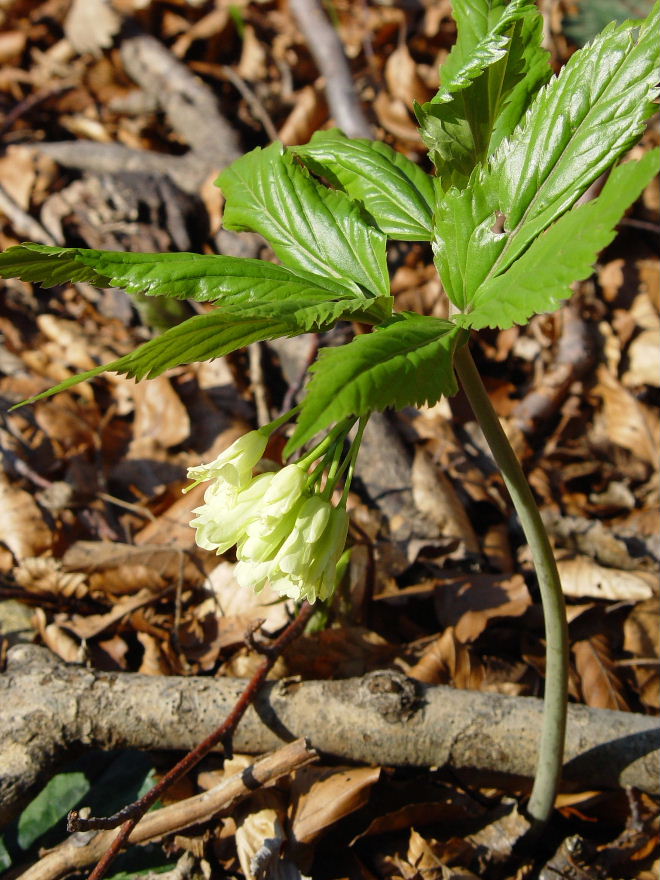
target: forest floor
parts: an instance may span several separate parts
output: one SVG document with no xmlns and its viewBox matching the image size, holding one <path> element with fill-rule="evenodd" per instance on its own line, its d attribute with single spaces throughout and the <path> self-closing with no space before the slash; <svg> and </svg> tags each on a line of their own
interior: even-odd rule
<svg viewBox="0 0 660 880">
<path fill-rule="evenodd" d="M 178 368 L 140 385 L 112 373 L 11 413 L 8 407 L 78 372 L 116 358 L 193 311 L 186 303 L 173 310 L 81 283 L 44 289 L 8 280 L 0 298 L 0 639 L 3 665 L 17 645 L 41 644 L 65 662 L 112 674 L 248 679 L 262 659 L 244 635 L 260 619 L 267 634 L 280 633 L 294 611 L 267 592 L 253 596 L 233 581 L 233 555 L 218 557 L 195 546 L 189 520 L 201 494 L 182 494 L 187 468 L 212 459 L 241 433 L 278 415 L 294 401 L 319 346 L 338 344 L 362 329 L 343 325 L 330 333 L 252 346 L 220 360 Z M 0 1 L 0 248 L 29 240 L 50 244 L 151 252 L 181 250 L 271 256 L 262 239 L 221 231 L 222 196 L 212 182 L 229 160 L 275 139 L 297 145 L 332 123 L 324 81 L 293 9 L 285 0 L 144 0 Z M 521 328 L 483 332 L 471 345 L 497 412 L 522 461 L 556 551 L 570 618 L 570 701 L 592 707 L 656 716 L 660 710 L 658 660 L 660 322 L 657 179 L 619 225 L 617 237 L 566 306 Z M 397 670 L 418 683 L 523 698 L 543 693 L 544 641 L 539 596 L 527 546 L 466 400 L 461 396 L 378 420 L 350 501 L 353 554 L 337 600 L 277 661 L 270 678 L 300 677 L 304 681 L 358 679 L 378 670 Z M 359 762 L 331 753 L 241 798 L 240 806 L 131 850 L 111 869 L 110 876 L 252 877 L 458 880 L 540 876 L 549 880 L 653 880 L 660 864 L 658 799 L 635 788 L 620 788 L 605 764 L 599 780 L 562 789 L 550 828 L 533 857 L 514 858 L 516 805 L 523 805 L 530 784 L 457 768 L 401 766 L 380 758 L 375 743 L 373 757 Z M 430 170 L 410 106 L 438 90 L 437 68 L 456 38 L 449 1 L 400 3 L 336 0 L 328 5 L 347 55 L 359 102 L 372 132 Z M 175 761 L 155 735 L 150 749 L 69 754 L 66 767 L 45 767 L 50 784 L 0 836 L 0 867 L 13 876 L 38 868 L 41 852 L 66 840 L 66 810 L 90 803 L 105 813 L 131 800 Z M 404 243 L 389 252 L 396 307 L 446 317 L 447 305 L 427 244 Z M 599 30 L 614 4 L 589 3 L 582 19 L 572 2 L 543 2 L 547 45 L 558 70 L 578 45 Z M 162 799 L 165 804 L 183 803 L 254 761 L 249 744 L 229 762 L 208 758 Z M 633 155 L 660 143 L 657 117 Z M 315 743 L 314 716 L 302 733 Z"/>
</svg>

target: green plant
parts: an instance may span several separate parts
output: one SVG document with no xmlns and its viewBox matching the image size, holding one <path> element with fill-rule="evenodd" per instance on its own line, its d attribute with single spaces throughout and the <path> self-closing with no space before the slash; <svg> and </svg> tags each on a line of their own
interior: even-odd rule
<svg viewBox="0 0 660 880">
<path fill-rule="evenodd" d="M 562 594 L 552 553 L 523 473 L 497 421 L 468 350 L 469 330 L 523 324 L 536 313 L 554 310 L 571 294 L 570 284 L 588 276 L 599 251 L 612 240 L 617 222 L 657 171 L 658 150 L 613 168 L 598 196 L 580 204 L 578 200 L 641 136 L 656 95 L 659 6 L 643 21 L 608 26 L 594 41 L 576 53 L 558 76 L 553 76 L 542 43 L 542 20 L 532 0 L 455 0 L 458 40 L 441 70 L 442 87 L 430 102 L 414 108 L 436 172 L 433 177 L 383 143 L 347 139 L 338 131 L 318 133 L 308 145 L 285 150 L 279 143 L 247 153 L 218 178 L 226 199 L 225 227 L 262 233 L 283 265 L 223 256 L 131 254 L 24 244 L 0 255 L 0 274 L 49 285 L 80 280 L 147 295 L 191 299 L 217 306 L 147 342 L 131 354 L 66 380 L 33 401 L 111 369 L 142 380 L 184 363 L 218 357 L 252 342 L 328 329 L 338 320 L 361 321 L 375 328 L 344 346 L 321 351 L 301 405 L 207 466 L 190 470 L 192 479 L 211 482 L 195 523 L 201 545 L 221 551 L 236 542 L 245 580 L 258 588 L 271 576 L 287 596 L 328 597 L 346 533 L 345 496 L 333 507 L 330 493 L 342 477 L 349 484 L 360 435 L 344 453 L 344 441 L 356 421 L 361 429 L 372 410 L 434 402 L 457 391 L 456 370 L 504 475 L 534 555 L 546 619 L 547 650 L 546 705 L 538 771 L 528 810 L 535 824 L 542 825 L 551 812 L 561 767 L 566 710 L 567 638 Z M 432 241 L 438 272 L 453 308 L 449 320 L 393 311 L 386 260 L 386 239 Z M 251 476 L 269 433 L 294 416 L 297 423 L 284 451 L 288 458 L 321 435 L 316 445 L 279 476 Z M 221 518 L 226 508 L 233 510 L 232 529 Z"/>
</svg>

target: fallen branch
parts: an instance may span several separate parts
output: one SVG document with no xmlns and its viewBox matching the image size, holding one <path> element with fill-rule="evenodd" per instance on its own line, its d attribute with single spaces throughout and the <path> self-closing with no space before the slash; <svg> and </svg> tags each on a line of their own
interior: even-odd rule
<svg viewBox="0 0 660 880">
<path fill-rule="evenodd" d="M 191 826 L 209 821 L 217 814 L 230 812 L 240 800 L 252 794 L 255 790 L 316 760 L 317 754 L 304 739 L 299 739 L 260 759 L 242 771 L 228 777 L 207 791 L 145 815 L 128 838 L 128 844 L 144 844 L 181 831 Z M 117 835 L 116 829 L 96 833 L 76 832 L 63 843 L 48 852 L 35 864 L 20 875 L 21 880 L 55 880 L 74 870 L 83 868 L 99 860 L 112 844 Z"/>
<path fill-rule="evenodd" d="M 358 679 L 335 681 L 294 681 L 266 682 L 236 730 L 233 741 L 236 751 L 261 754 L 303 735 L 322 752 L 353 761 L 377 764 L 411 766 L 442 766 L 498 773 L 519 782 L 533 777 L 542 709 L 541 700 L 418 684 L 397 672 L 383 670 Z M 13 819 L 60 764 L 83 749 L 131 748 L 187 751 L 195 747 L 232 710 L 245 686 L 244 680 L 106 673 L 62 663 L 43 648 L 21 644 L 9 650 L 6 673 L 0 677 L 0 742 L 0 825 Z M 657 718 L 574 705 L 570 707 L 563 779 L 565 787 L 598 788 L 633 786 L 650 793 L 659 791 L 657 771 L 660 737 Z"/>
</svg>

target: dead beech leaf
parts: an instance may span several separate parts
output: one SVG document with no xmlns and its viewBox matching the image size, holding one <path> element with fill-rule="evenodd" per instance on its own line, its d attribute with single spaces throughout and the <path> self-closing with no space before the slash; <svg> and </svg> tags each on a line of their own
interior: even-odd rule
<svg viewBox="0 0 660 880">
<path fill-rule="evenodd" d="M 240 61 L 236 71 L 241 78 L 250 81 L 257 81 L 267 79 L 267 56 L 265 48 L 256 35 L 254 28 L 251 25 L 247 24 L 244 29 L 242 36 L 242 49 Z"/>
<path fill-rule="evenodd" d="M 660 654 L 660 631 L 658 627 L 658 619 L 660 615 L 660 602 L 657 597 L 636 604 L 627 616 L 624 625 L 624 650 L 634 656 L 631 663 L 638 691 L 644 704 L 654 710 L 660 709 L 660 670 L 658 664 L 658 658 Z"/>
<path fill-rule="evenodd" d="M 387 90 L 381 90 L 375 100 L 373 106 L 381 126 L 396 137 L 402 139 L 412 146 L 424 147 L 417 127 L 410 116 L 407 103 L 398 99 L 393 99 Z"/>
<path fill-rule="evenodd" d="M 303 144 L 310 140 L 313 133 L 320 128 L 328 115 L 328 110 L 323 91 L 315 84 L 306 86 L 295 94 L 295 102 L 292 110 L 279 130 L 278 137 L 286 145 Z"/>
<path fill-rule="evenodd" d="M 0 540 L 13 554 L 18 561 L 41 554 L 50 549 L 52 542 L 52 534 L 46 523 L 38 506 L 31 495 L 26 491 L 10 483 L 4 473 L 0 470 Z"/>
<path fill-rule="evenodd" d="M 147 382 L 132 383 L 132 394 L 135 405 L 134 437 L 128 454 L 133 458 L 147 455 L 154 450 L 171 448 L 185 441 L 190 433 L 190 420 L 186 409 L 166 375 L 161 375 Z"/>
<path fill-rule="evenodd" d="M 14 580 L 24 589 L 32 593 L 71 596 L 82 598 L 89 590 L 85 574 L 80 572 L 70 572 L 63 570 L 62 561 L 51 557 L 33 557 L 24 559 L 14 570 Z"/>
<path fill-rule="evenodd" d="M 585 704 L 595 708 L 603 708 L 626 711 L 630 708 L 624 696 L 623 687 L 613 660 L 610 642 L 604 633 L 596 633 L 589 638 L 574 642 L 571 647 L 574 656 L 576 669 L 580 678 L 580 685 Z"/>
<path fill-rule="evenodd" d="M 109 612 L 102 614 L 84 615 L 73 615 L 65 620 L 61 620 L 61 625 L 74 633 L 81 639 L 90 639 L 97 636 L 102 632 L 135 610 L 154 601 L 154 594 L 149 590 L 142 590 L 137 595 L 119 600 Z"/>
<path fill-rule="evenodd" d="M 65 572 L 85 572 L 89 577 L 90 588 L 115 595 L 133 594 L 142 589 L 160 591 L 170 585 L 179 585 L 184 582 L 189 585 L 201 585 L 205 578 L 204 573 L 185 550 L 175 546 L 165 547 L 158 544 L 137 546 L 107 541 L 79 541 L 72 545 L 62 557 L 62 566 Z"/>
<path fill-rule="evenodd" d="M 46 614 L 42 608 L 36 608 L 34 614 L 34 623 L 45 645 L 54 653 L 60 657 L 66 662 L 79 663 L 83 660 L 83 649 L 80 643 L 55 623 L 48 623 Z"/>
<path fill-rule="evenodd" d="M 304 876 L 289 858 L 280 858 L 280 851 L 287 840 L 287 836 L 282 823 L 284 808 L 281 796 L 272 789 L 262 789 L 250 799 L 250 811 L 237 825 L 235 839 L 240 865 L 246 880 L 263 880 L 268 877 L 277 880 L 305 880 Z"/>
<path fill-rule="evenodd" d="M 598 383 L 594 389 L 594 393 L 601 397 L 603 406 L 595 421 L 601 432 L 609 441 L 629 450 L 657 470 L 658 464 L 658 446 L 660 425 L 656 414 L 637 400 L 618 380 L 614 378 L 605 366 L 601 365 L 597 371 Z"/>
<path fill-rule="evenodd" d="M 476 876 L 465 868 L 460 867 L 450 868 L 452 862 L 471 861 L 474 855 L 474 848 L 465 840 L 458 838 L 452 838 L 447 841 L 439 841 L 432 838 L 426 838 L 411 827 L 406 858 L 408 863 L 414 870 L 410 877 L 422 877 L 426 880 L 477 880 Z"/>
<path fill-rule="evenodd" d="M 508 578 L 497 575 L 473 575 L 440 583 L 434 591 L 434 607 L 440 623 L 443 627 L 454 627 L 456 638 L 463 643 L 472 642 L 482 633 L 491 619 L 499 617 L 519 617 L 531 606 L 531 598 L 522 575 L 516 574 Z"/>
<path fill-rule="evenodd" d="M 17 204 L 25 210 L 29 209 L 32 192 L 34 187 L 36 174 L 34 156 L 29 150 L 24 147 L 14 145 L 7 148 L 7 154 L 0 158 L 0 184 L 12 197 Z M 0 56 L 2 52 L 1 37 L 0 39 Z"/>
<path fill-rule="evenodd" d="M 411 473 L 413 497 L 416 507 L 439 527 L 444 537 L 459 537 L 468 552 L 479 553 L 479 545 L 472 525 L 453 485 L 443 472 L 434 463 L 428 452 L 421 447 L 417 447 Z"/>
<path fill-rule="evenodd" d="M 628 368 L 622 377 L 622 384 L 627 387 L 634 387 L 644 384 L 656 387 L 660 386 L 660 341 L 658 329 L 646 329 L 633 339 L 627 351 L 628 363 Z"/>
<path fill-rule="evenodd" d="M 100 56 L 102 50 L 110 47 L 121 25 L 121 18 L 111 6 L 109 0 L 74 0 L 64 23 L 64 29 L 66 37 L 79 54 L 89 53 Z"/>
<path fill-rule="evenodd" d="M 410 106 L 413 100 L 424 103 L 432 97 L 432 93 L 418 74 L 416 63 L 410 54 L 406 44 L 402 42 L 389 57 L 385 65 L 385 77 L 388 89 L 393 98 L 400 100 Z"/>
<path fill-rule="evenodd" d="M 469 647 L 461 643 L 457 638 L 453 627 L 448 627 L 441 635 L 430 643 L 417 663 L 406 670 L 408 676 L 430 684 L 450 684 L 461 689 L 480 689 L 484 680 L 485 672 L 480 660 L 470 651 Z"/>
<path fill-rule="evenodd" d="M 320 631 L 311 636 L 301 636 L 291 645 L 286 654 L 286 663 L 289 674 L 321 679 L 332 678 L 347 678 L 360 676 L 391 661 L 397 653 L 397 648 L 377 633 L 362 627 L 354 626 L 343 626 Z"/>
<path fill-rule="evenodd" d="M 572 558 L 558 559 L 557 564 L 564 594 L 576 598 L 586 597 L 619 601 L 638 601 L 650 598 L 653 593 L 653 585 L 657 582 L 657 578 L 649 572 L 633 571 L 606 567 L 587 556 L 576 556 Z"/>
<path fill-rule="evenodd" d="M 166 675 L 171 673 L 171 669 L 160 649 L 160 645 L 159 641 L 149 634 L 144 632 L 137 632 L 137 638 L 143 647 L 144 652 L 138 673 L 148 675 Z"/>
<path fill-rule="evenodd" d="M 317 839 L 334 824 L 344 817 L 365 805 L 369 798 L 370 789 L 380 778 L 380 767 L 339 768 L 325 769 L 306 767 L 296 772 L 292 788 L 293 815 L 292 824 L 292 837 L 299 843 L 311 843 Z"/>
</svg>

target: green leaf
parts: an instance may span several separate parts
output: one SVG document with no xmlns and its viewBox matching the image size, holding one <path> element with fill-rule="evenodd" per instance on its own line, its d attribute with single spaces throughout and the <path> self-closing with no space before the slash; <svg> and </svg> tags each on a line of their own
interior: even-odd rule
<svg viewBox="0 0 660 880">
<path fill-rule="evenodd" d="M 433 227 L 432 218 L 434 201 L 433 180 L 416 164 L 384 143 L 362 139 L 349 139 L 338 129 L 316 133 L 308 145 L 291 148 L 314 173 L 321 175 L 334 186 L 344 191 L 351 199 L 359 202 L 373 219 L 376 226 L 389 237 L 401 240 L 431 240 Z"/>
<path fill-rule="evenodd" d="M 327 328 L 341 318 L 370 319 L 370 314 L 365 309 L 365 300 L 361 297 L 336 301 L 312 291 L 306 298 L 274 299 L 270 302 L 248 307 L 229 307 L 193 317 L 144 344 L 131 353 L 111 362 L 73 376 L 19 405 L 43 399 L 107 371 L 119 372 L 137 380 L 156 377 L 168 369 L 183 364 L 209 360 L 255 342 Z M 378 304 L 386 303 L 391 307 L 390 298 L 380 298 Z"/>
<path fill-rule="evenodd" d="M 656 91 L 659 13 L 657 4 L 653 15 L 641 29 L 629 25 L 608 28 L 595 42 L 574 54 L 565 69 L 537 94 L 524 121 L 486 167 L 475 169 L 468 188 L 440 194 L 436 217 L 436 264 L 450 299 L 462 310 L 469 310 L 476 291 L 489 277 L 502 274 L 530 245 L 536 237 L 572 206 L 589 185 L 638 139 L 654 106 L 649 102 Z"/>
<path fill-rule="evenodd" d="M 51 286 L 69 281 L 92 283 L 102 287 L 119 287 L 132 294 L 142 294 L 217 303 L 229 306 L 262 304 L 276 299 L 305 296 L 316 291 L 327 297 L 329 293 L 336 298 L 354 298 L 358 290 L 350 290 L 326 275 L 322 277 L 303 272 L 297 272 L 262 260 L 224 256 L 200 255 L 192 253 L 129 253 L 78 248 L 60 248 L 25 242 L 0 254 L 0 277 L 14 277 Z"/>
<path fill-rule="evenodd" d="M 82 772 L 63 772 L 53 777 L 23 812 L 19 818 L 17 841 L 22 850 L 26 850 L 40 837 L 67 814 L 70 809 L 74 808 L 90 789 L 90 784 Z"/>
<path fill-rule="evenodd" d="M 458 324 L 475 328 L 492 327 L 505 328 L 526 322 L 532 314 L 554 310 L 572 293 L 570 285 L 589 276 L 598 253 L 613 240 L 617 222 L 657 173 L 660 157 L 660 150 L 655 149 L 636 162 L 629 162 L 614 169 L 600 194 L 597 198 L 571 210 L 534 241 L 528 250 L 504 273 L 490 278 L 478 289 L 471 302 L 471 312 L 455 317 Z"/>
<path fill-rule="evenodd" d="M 390 323 L 369 334 L 359 336 L 340 348 L 324 348 L 311 370 L 313 374 L 298 420 L 296 429 L 285 450 L 287 457 L 320 431 L 350 415 L 364 415 L 373 410 L 436 402 L 442 395 L 453 395 L 457 388 L 452 366 L 454 350 L 467 336 L 450 321 L 410 313 L 394 315 Z"/>
<path fill-rule="evenodd" d="M 452 185 L 463 188 L 473 168 L 494 152 L 505 138 L 512 133 L 536 92 L 551 75 L 548 52 L 541 48 L 543 20 L 532 0 L 466 0 L 456 0 L 453 6 L 458 29 L 458 39 L 441 70 L 442 87 L 431 101 L 415 107 L 422 133 L 445 190 Z"/>
<path fill-rule="evenodd" d="M 229 229 L 254 231 L 264 235 L 283 264 L 293 269 L 331 277 L 352 289 L 357 285 L 377 296 L 388 296 L 389 280 L 386 261 L 386 236 L 367 222 L 359 206 L 341 192 L 330 190 L 313 180 L 307 171 L 277 142 L 263 150 L 258 148 L 240 158 L 221 174 L 217 181 L 225 194 L 224 226 Z"/>
</svg>

